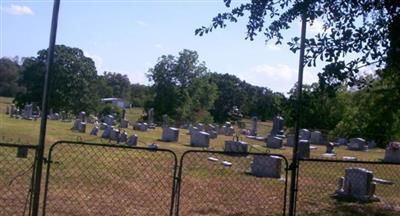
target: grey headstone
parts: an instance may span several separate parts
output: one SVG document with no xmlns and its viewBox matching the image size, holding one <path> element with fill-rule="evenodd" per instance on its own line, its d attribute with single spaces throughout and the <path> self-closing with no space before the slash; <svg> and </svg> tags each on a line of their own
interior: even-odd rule
<svg viewBox="0 0 400 216">
<path fill-rule="evenodd" d="M 104 130 L 102 134 L 102 138 L 106 139 L 110 138 L 111 132 L 113 129 L 111 126 L 107 125 L 107 126 Z"/>
<path fill-rule="evenodd" d="M 330 142 L 328 142 L 326 146 L 326 152 L 324 152 L 330 154 L 335 153 L 334 146 L 334 144 Z"/>
<path fill-rule="evenodd" d="M 351 141 L 348 144 L 348 149 L 350 150 L 363 151 L 368 150 L 368 146 L 365 140 L 361 138 L 354 138 L 349 140 Z"/>
<path fill-rule="evenodd" d="M 354 168 L 353 167 L 345 169 L 345 176 L 340 178 L 338 184 L 339 188 L 336 192 L 338 196 L 349 197 L 362 201 L 367 201 L 372 200 L 377 198 L 374 195 L 376 184 L 373 180 L 373 172 L 363 168 Z"/>
<path fill-rule="evenodd" d="M 310 140 L 311 136 L 311 132 L 309 130 L 305 129 L 301 129 L 299 132 L 299 140 Z"/>
<path fill-rule="evenodd" d="M 129 126 L 129 121 L 126 119 L 121 119 L 120 126 L 122 128 L 128 128 Z"/>
<path fill-rule="evenodd" d="M 312 133 L 311 131 L 310 142 L 312 144 L 324 144 L 322 133 L 319 131 L 313 131 Z"/>
<path fill-rule="evenodd" d="M 340 145 L 347 145 L 348 143 L 346 139 L 344 138 L 340 138 L 337 140 L 337 144 Z"/>
<path fill-rule="evenodd" d="M 154 123 L 154 108 L 150 108 L 148 111 L 148 115 L 147 113 L 148 119 L 148 123 L 149 125 L 153 125 Z"/>
<path fill-rule="evenodd" d="M 292 147 L 294 147 L 295 143 L 295 135 L 293 134 L 288 134 L 287 137 L 287 146 Z"/>
<path fill-rule="evenodd" d="M 131 147 L 133 146 L 137 146 L 137 143 L 138 139 L 137 135 L 133 135 L 129 137 L 127 143 L 127 145 Z"/>
<path fill-rule="evenodd" d="M 108 115 L 104 117 L 104 123 L 106 123 L 108 125 L 114 125 L 114 116 L 112 115 Z"/>
<path fill-rule="evenodd" d="M 282 138 L 271 136 L 270 135 L 267 139 L 267 144 L 266 146 L 270 148 L 273 148 L 278 149 L 282 148 L 282 142 L 283 144 Z"/>
<path fill-rule="evenodd" d="M 209 133 L 202 131 L 196 131 L 191 134 L 190 143 L 191 146 L 194 147 L 205 147 L 205 148 L 209 147 L 210 136 Z"/>
<path fill-rule="evenodd" d="M 108 125 L 105 123 L 101 123 L 100 126 L 100 130 L 104 130 Z"/>
<path fill-rule="evenodd" d="M 110 134 L 110 138 L 109 136 L 110 140 L 116 141 L 119 141 L 119 134 L 120 136 L 119 131 L 118 129 L 114 129 L 112 130 L 111 130 Z"/>
<path fill-rule="evenodd" d="M 162 137 L 162 141 L 171 142 L 177 142 L 179 138 L 179 129 L 171 127 L 165 127 L 163 128 Z"/>
<path fill-rule="evenodd" d="M 248 144 L 245 142 L 241 141 L 227 140 L 224 145 L 224 151 L 227 152 L 244 153 L 248 153 Z"/>
<path fill-rule="evenodd" d="M 260 177 L 281 178 L 282 166 L 282 158 L 277 156 L 261 155 L 254 155 L 254 157 L 253 161 L 251 165 L 251 174 Z"/>
<path fill-rule="evenodd" d="M 284 124 L 284 120 L 283 117 L 279 116 L 277 116 L 273 118 L 273 126 L 269 136 L 283 135 L 284 133 L 283 128 Z"/>
<path fill-rule="evenodd" d="M 225 130 L 225 136 L 233 136 L 235 132 L 234 128 L 232 126 L 230 127 L 226 127 Z"/>
<path fill-rule="evenodd" d="M 386 148 L 385 152 L 384 161 L 387 162 L 396 163 L 400 163 L 400 142 L 391 142 Z"/>
<path fill-rule="evenodd" d="M 309 140 L 299 140 L 298 149 L 299 154 L 299 158 L 309 158 L 310 156 L 310 144 Z"/>
<path fill-rule="evenodd" d="M 93 127 L 90 133 L 90 135 L 95 136 L 97 136 L 99 129 L 98 127 Z"/>
<path fill-rule="evenodd" d="M 125 143 L 126 142 L 127 142 L 128 135 L 127 132 L 123 131 L 121 133 L 120 131 L 119 138 L 119 142 Z"/>
<path fill-rule="evenodd" d="M 258 119 L 255 115 L 253 118 L 252 116 L 252 126 L 250 131 L 250 135 L 253 136 L 257 136 L 257 125 Z"/>
</svg>

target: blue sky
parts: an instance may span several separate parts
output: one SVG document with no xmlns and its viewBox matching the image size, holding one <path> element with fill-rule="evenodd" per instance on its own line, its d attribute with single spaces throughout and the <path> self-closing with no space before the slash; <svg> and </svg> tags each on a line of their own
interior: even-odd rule
<svg viewBox="0 0 400 216">
<path fill-rule="evenodd" d="M 74 1 L 62 0 L 61 4 L 57 37 L 57 43 L 80 48 L 84 51 L 86 55 L 94 59 L 99 75 L 105 70 L 127 74 L 132 83 L 138 83 L 149 84 L 145 74 L 156 62 L 158 57 L 164 54 L 171 54 L 176 55 L 183 49 L 190 49 L 198 51 L 201 61 L 205 61 L 208 68 L 213 72 L 234 74 L 252 84 L 260 86 L 265 86 L 275 91 L 287 93 L 297 80 L 298 53 L 294 54 L 288 50 L 287 45 L 277 47 L 272 43 L 266 44 L 262 34 L 254 41 L 245 40 L 245 32 L 246 18 L 235 24 L 228 25 L 227 29 L 220 29 L 202 37 L 194 36 L 194 30 L 203 25 L 209 25 L 211 20 L 217 13 L 230 10 L 225 8 L 222 0 L 173 1 L 169 0 L 165 1 Z M 0 53 L 1 57 L 26 56 L 35 56 L 38 50 L 48 47 L 51 14 L 53 1 L 15 1 L 1 0 L 1 46 Z M 317 69 L 305 68 L 304 83 L 310 83 L 317 80 Z M 300 34 L 300 23 L 296 23 L 284 34 L 287 39 Z M 322 30 L 322 24 L 317 22 L 308 31 L 308 36 Z"/>
</svg>

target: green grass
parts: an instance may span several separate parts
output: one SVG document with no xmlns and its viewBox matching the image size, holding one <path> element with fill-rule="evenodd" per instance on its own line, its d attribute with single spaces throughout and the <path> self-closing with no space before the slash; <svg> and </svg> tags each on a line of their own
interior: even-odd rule
<svg viewBox="0 0 400 216">
<path fill-rule="evenodd" d="M 96 203 L 107 198 L 109 202 L 125 201 L 122 197 L 127 196 L 129 201 L 139 193 L 142 199 L 132 201 L 139 202 L 145 200 L 144 206 L 148 203 L 154 202 L 147 194 L 155 193 L 157 197 L 163 197 L 167 200 L 168 196 L 160 190 L 154 190 L 158 187 L 171 188 L 171 182 L 165 176 L 171 177 L 173 167 L 171 155 L 158 153 L 153 155 L 148 152 L 131 151 L 124 149 L 102 149 L 94 152 L 92 147 L 79 147 L 73 148 L 68 145 L 61 145 L 55 148 L 54 160 L 61 163 L 52 165 L 51 171 L 53 182 L 50 186 L 52 193 L 48 196 L 53 200 L 63 199 L 63 193 L 68 194 L 73 190 L 78 194 L 91 194 L 91 196 L 84 196 L 86 201 Z M 182 192 L 189 192 L 182 197 L 183 205 L 196 211 L 184 213 L 191 214 L 206 212 L 213 212 L 217 214 L 217 209 L 225 209 L 218 214 L 231 214 L 226 207 L 238 205 L 238 209 L 249 209 L 249 204 L 244 202 L 239 204 L 233 202 L 239 200 L 251 201 L 255 206 L 261 207 L 248 210 L 256 214 L 268 210 L 262 208 L 280 204 L 283 198 L 282 187 L 283 183 L 274 179 L 256 178 L 245 174 L 252 158 L 234 157 L 223 155 L 217 155 L 222 160 L 227 160 L 233 163 L 233 167 L 228 169 L 216 164 L 210 164 L 206 159 L 210 154 L 199 153 L 196 157 L 186 159 L 187 166 L 184 170 L 186 174 L 182 188 Z M 298 210 L 300 215 L 395 215 L 399 213 L 387 210 L 378 203 L 367 204 L 347 203 L 338 202 L 329 196 L 335 191 L 337 178 L 344 175 L 344 169 L 350 166 L 364 167 L 374 171 L 376 177 L 392 180 L 396 184 L 389 186 L 377 185 L 377 193 L 387 202 L 398 205 L 400 198 L 397 191 L 400 191 L 399 168 L 394 165 L 379 165 L 351 164 L 324 162 L 301 162 L 300 166 L 299 193 Z M 6 106 L 12 103 L 12 99 L 0 97 L 0 141 L 35 145 L 38 141 L 39 127 L 40 121 L 32 121 L 11 118 L 5 114 Z M 46 144 L 46 152 L 53 143 L 60 140 L 81 141 L 97 143 L 108 143 L 108 141 L 100 138 L 102 131 L 95 137 L 88 135 L 93 126 L 88 124 L 85 134 L 75 132 L 70 130 L 74 122 L 65 122 L 49 120 L 47 125 Z M 180 129 L 179 142 L 164 142 L 160 141 L 162 131 L 160 127 L 146 132 L 134 131 L 131 127 L 126 130 L 128 135 L 137 134 L 140 141 L 138 145 L 144 147 L 152 143 L 156 143 L 162 148 L 169 149 L 176 153 L 179 159 L 183 152 L 193 149 L 189 144 L 190 138 L 186 129 Z M 2 174 L 9 175 L 14 172 L 18 173 L 19 163 L 23 163 L 23 169 L 29 168 L 33 155 L 30 151 L 29 160 L 23 161 L 14 157 L 15 151 L 1 149 L 0 156 L 10 163 L 9 167 L 0 166 L 0 189 L 3 182 L 10 181 Z M 337 155 L 336 159 L 340 159 L 344 156 L 356 156 L 359 160 L 380 161 L 384 156 L 384 149 L 374 149 L 367 152 L 349 151 L 344 147 L 336 148 Z M 288 147 L 284 149 L 267 149 L 262 141 L 251 140 L 241 135 L 241 139 L 256 147 L 251 150 L 257 152 L 267 152 L 281 154 L 290 160 L 292 153 L 292 148 Z M 215 139 L 210 140 L 210 146 L 216 150 L 223 150 L 224 142 L 233 138 L 226 136 L 220 135 Z M 139 107 L 127 110 L 127 118 L 132 122 L 136 121 L 143 112 Z M 271 129 L 271 122 L 259 122 L 258 127 L 259 135 L 265 136 Z M 203 206 L 199 197 L 213 199 L 213 197 L 225 197 L 215 200 L 215 209 L 211 211 L 211 206 Z M 318 145 L 316 150 L 311 150 L 311 157 L 320 157 L 325 151 L 325 146 Z M 98 212 L 102 209 L 112 214 L 126 214 L 120 209 L 114 209 L 106 207 L 99 207 Z M 116 191 L 119 196 L 113 195 L 106 197 L 94 192 L 104 190 Z M 77 214 L 85 215 L 90 213 L 87 206 L 82 204 Z M 49 204 L 49 208 L 55 215 L 58 207 Z M 139 214 L 147 215 L 143 208 Z M 251 120 L 245 120 L 248 128 Z M 277 198 L 269 201 L 272 195 Z M 224 190 L 225 186 L 232 190 Z M 153 173 L 148 177 L 146 173 Z M 128 192 L 125 188 L 132 188 Z"/>
</svg>

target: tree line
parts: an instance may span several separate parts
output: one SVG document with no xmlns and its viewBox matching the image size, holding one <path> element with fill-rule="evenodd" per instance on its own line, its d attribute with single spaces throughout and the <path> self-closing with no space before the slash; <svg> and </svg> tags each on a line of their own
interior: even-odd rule
<svg viewBox="0 0 400 216">
<path fill-rule="evenodd" d="M 93 60 L 83 54 L 81 49 L 58 45 L 55 50 L 55 56 L 49 104 L 54 111 L 68 111 L 75 114 L 83 110 L 91 114 L 102 113 L 110 108 L 101 104 L 101 98 L 114 97 L 123 98 L 134 106 L 147 109 L 151 107 L 155 108 L 155 120 L 161 121 L 163 114 L 167 114 L 172 122 L 179 124 L 194 122 L 216 122 L 220 123 L 233 119 L 229 114 L 233 107 L 237 107 L 244 117 L 256 116 L 261 120 L 268 120 L 279 114 L 284 116 L 288 127 L 294 127 L 294 116 L 296 101 L 296 85 L 288 92 L 288 96 L 265 87 L 255 86 L 248 83 L 231 74 L 213 72 L 207 68 L 205 63 L 200 61 L 196 51 L 188 50 L 182 50 L 177 56 L 171 55 L 162 55 L 156 63 L 146 74 L 151 84 L 147 85 L 131 83 L 127 76 L 116 72 L 105 72 L 99 75 Z M 363 137 L 383 145 L 389 141 L 400 137 L 400 112 L 394 108 L 398 105 L 395 99 L 399 97 L 399 92 L 394 90 L 396 86 L 392 79 L 369 75 L 361 79 L 367 80 L 370 85 L 351 89 L 344 84 L 335 88 L 328 88 L 319 82 L 303 86 L 302 103 L 301 126 L 305 128 L 324 130 L 334 136 L 347 137 Z M 40 105 L 43 86 L 43 79 L 47 50 L 39 50 L 37 57 L 16 58 L 12 59 L 4 58 L 0 59 L 0 96 L 13 97 L 16 104 L 21 107 L 25 104 L 33 102 Z"/>
</svg>

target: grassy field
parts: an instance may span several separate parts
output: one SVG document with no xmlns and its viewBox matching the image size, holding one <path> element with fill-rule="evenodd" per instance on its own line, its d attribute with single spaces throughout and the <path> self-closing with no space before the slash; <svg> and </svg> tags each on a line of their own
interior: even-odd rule
<svg viewBox="0 0 400 216">
<path fill-rule="evenodd" d="M 54 148 L 53 163 L 50 168 L 50 175 L 47 212 L 51 215 L 168 215 L 174 174 L 174 155 L 168 152 L 137 150 L 133 151 L 125 148 L 114 148 L 91 146 L 76 146 L 62 144 Z M 276 179 L 254 177 L 246 174 L 253 157 L 237 157 L 211 153 L 199 152 L 186 155 L 184 159 L 180 205 L 181 215 L 261 215 L 266 212 L 270 215 L 279 215 L 283 206 L 285 181 Z M 348 164 L 327 162 L 320 163 L 304 161 L 300 166 L 298 215 L 395 215 L 400 213 L 387 210 L 387 206 L 400 208 L 400 177 L 399 166 L 391 165 Z M 1 163 L 0 170 L 0 215 L 14 214 L 7 206 L 20 206 L 18 210 L 23 211 L 25 196 L 30 180 L 29 175 L 18 175 L 22 173 L 29 173 L 34 154 L 30 150 L 27 159 L 15 158 L 15 148 L 0 148 Z M 336 188 L 337 178 L 344 174 L 344 168 L 351 167 L 362 167 L 373 170 L 377 177 L 391 180 L 396 184 L 387 186 L 377 185 L 377 192 L 383 202 L 366 204 L 339 202 L 331 197 Z M 40 121 L 31 121 L 11 118 L 5 114 L 6 106 L 11 103 L 10 98 L 0 98 L 0 134 L 1 142 L 36 145 L 38 138 Z M 53 143 L 60 140 L 81 141 L 112 144 L 116 146 L 122 145 L 89 135 L 92 125 L 88 125 L 86 134 L 70 131 L 73 122 L 65 122 L 48 120 L 46 143 L 46 152 Z M 180 158 L 185 151 L 195 149 L 189 146 L 190 137 L 185 129 L 180 129 L 179 142 L 169 143 L 160 141 L 162 131 L 160 127 L 146 132 L 134 131 L 131 127 L 126 130 L 129 135 L 137 134 L 140 141 L 138 145 L 144 147 L 155 142 L 159 147 L 173 151 Z M 348 151 L 345 147 L 336 148 L 338 160 L 345 156 L 354 156 L 360 160 L 379 161 L 384 157 L 384 149 L 374 149 L 367 152 Z M 291 146 L 284 149 L 268 149 L 263 142 L 240 137 L 253 146 L 251 152 L 267 152 L 281 154 L 290 160 L 292 151 Z M 210 146 L 216 150 L 223 150 L 224 140 L 229 140 L 233 137 L 220 135 L 210 141 Z M 143 111 L 137 108 L 128 110 L 127 116 L 130 121 L 137 120 Z M 259 135 L 266 135 L 271 129 L 271 122 L 260 122 L 259 127 Z M 211 156 L 233 163 L 232 167 L 226 167 L 218 163 L 212 163 L 206 159 Z M 316 149 L 311 150 L 311 156 L 320 158 L 325 151 L 325 146 L 318 145 Z"/>
</svg>

